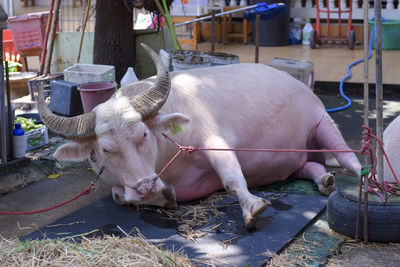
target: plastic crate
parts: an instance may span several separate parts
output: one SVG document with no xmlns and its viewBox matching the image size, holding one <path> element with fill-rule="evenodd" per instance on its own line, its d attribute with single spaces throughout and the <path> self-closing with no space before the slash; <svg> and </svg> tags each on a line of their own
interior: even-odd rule
<svg viewBox="0 0 400 267">
<path fill-rule="evenodd" d="M 43 12 L 31 13 L 19 16 L 9 18 L 9 25 L 12 32 L 12 36 L 14 41 L 15 48 L 20 54 L 22 56 L 41 55 L 40 54 L 44 45 L 44 41 L 49 11 Z"/>
<path fill-rule="evenodd" d="M 12 36 L 12 34 L 11 30 L 3 30 L 3 60 L 6 61 L 10 61 L 22 63 L 22 59 L 20 55 L 15 48 Z"/>
<path fill-rule="evenodd" d="M 115 67 L 110 65 L 88 64 L 80 64 L 78 63 L 64 70 L 64 79 L 67 81 L 79 84 L 84 84 L 92 82 L 102 82 L 106 81 L 109 82 L 110 80 L 115 81 Z"/>
<path fill-rule="evenodd" d="M 28 86 L 32 101 L 33 100 L 37 100 L 38 92 L 40 86 L 43 90 L 44 94 L 44 98 L 46 98 L 50 96 L 51 90 L 51 81 L 56 79 L 59 80 L 64 78 L 64 76 L 61 72 L 61 74 L 48 75 L 44 75 L 36 77 L 28 81 Z"/>
</svg>

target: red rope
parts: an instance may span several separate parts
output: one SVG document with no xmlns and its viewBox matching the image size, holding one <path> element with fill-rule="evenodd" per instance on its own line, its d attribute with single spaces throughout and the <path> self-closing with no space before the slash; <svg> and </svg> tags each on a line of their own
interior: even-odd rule
<svg viewBox="0 0 400 267">
<path fill-rule="evenodd" d="M 93 183 L 91 183 L 87 188 L 78 195 L 69 200 L 54 206 L 47 208 L 35 211 L 25 212 L 0 212 L 0 214 L 7 215 L 23 215 L 34 214 L 48 211 L 59 207 L 67 204 L 79 198 L 84 195 L 88 195 L 90 192 L 93 185 Z"/>
<path fill-rule="evenodd" d="M 342 153 L 340 152 L 345 152 L 362 153 L 364 149 L 358 150 L 319 150 L 297 149 L 271 149 L 265 148 L 267 149 L 247 148 L 203 148 L 188 146 L 183 146 L 179 144 L 173 140 L 167 135 L 163 133 L 162 135 L 167 139 L 174 143 L 176 145 L 177 145 L 180 151 L 186 151 L 190 153 L 197 151 L 229 151 L 250 152 L 333 152 Z"/>
<path fill-rule="evenodd" d="M 388 157 L 383 148 L 382 142 L 373 134 L 371 128 L 363 126 L 363 130 L 367 131 L 363 133 L 363 147 L 359 150 L 317 150 L 295 149 L 272 149 L 238 148 L 234 149 L 228 148 L 201 148 L 189 146 L 183 146 L 174 141 L 167 134 L 161 134 L 173 143 L 178 147 L 178 151 L 164 167 L 160 172 L 159 176 L 166 170 L 179 155 L 183 151 L 190 153 L 197 151 L 203 151 L 207 150 L 216 151 L 233 151 L 264 152 L 313 152 L 317 153 L 328 152 L 335 152 L 340 153 L 349 152 L 365 154 L 370 154 L 370 159 L 372 167 L 369 173 L 368 177 L 369 183 L 373 184 L 369 186 L 369 192 L 373 192 L 380 196 L 383 201 L 387 202 L 387 193 L 389 193 L 400 196 L 400 193 L 396 193 L 400 190 L 400 188 L 396 188 L 391 184 L 385 181 L 383 185 L 381 185 L 377 182 L 375 177 L 376 165 L 376 157 L 375 150 L 371 143 L 371 138 L 375 140 L 378 144 L 383 153 L 392 173 L 393 174 L 398 186 L 400 187 L 400 183 L 388 158 Z M 28 212 L 0 212 L 0 215 L 21 215 L 34 214 L 48 211 L 67 204 L 79 198 L 84 195 L 88 195 L 94 185 L 93 181 L 87 188 L 78 195 L 69 200 L 46 209 Z M 129 187 L 120 179 L 106 169 L 103 169 L 122 184 Z M 373 188 L 378 188 L 385 194 L 385 198 L 377 191 Z M 100 175 L 103 170 L 99 173 Z"/>
</svg>

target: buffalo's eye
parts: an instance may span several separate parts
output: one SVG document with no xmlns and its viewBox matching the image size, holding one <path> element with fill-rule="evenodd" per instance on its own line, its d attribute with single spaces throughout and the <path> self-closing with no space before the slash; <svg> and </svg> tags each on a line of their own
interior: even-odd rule
<svg viewBox="0 0 400 267">
<path fill-rule="evenodd" d="M 92 162 L 96 162 L 96 159 L 94 150 L 92 150 L 91 153 L 90 158 Z"/>
<path fill-rule="evenodd" d="M 147 136 L 147 132 L 145 132 L 143 136 L 145 138 Z"/>
<path fill-rule="evenodd" d="M 111 152 L 106 149 L 103 149 L 103 152 L 105 153 L 109 153 Z"/>
</svg>

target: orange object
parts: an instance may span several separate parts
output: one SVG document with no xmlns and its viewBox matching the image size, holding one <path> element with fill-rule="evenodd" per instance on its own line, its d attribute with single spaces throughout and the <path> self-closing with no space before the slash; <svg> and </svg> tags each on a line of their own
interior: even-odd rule
<svg viewBox="0 0 400 267">
<path fill-rule="evenodd" d="M 5 61 L 9 61 L 22 63 L 22 59 L 19 53 L 15 49 L 11 30 L 3 30 L 3 60 Z"/>
</svg>

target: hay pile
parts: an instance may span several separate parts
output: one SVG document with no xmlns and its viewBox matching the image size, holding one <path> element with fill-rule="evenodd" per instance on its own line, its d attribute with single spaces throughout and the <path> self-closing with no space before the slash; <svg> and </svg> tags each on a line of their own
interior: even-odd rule
<svg viewBox="0 0 400 267">
<path fill-rule="evenodd" d="M 159 208 L 155 209 L 150 207 L 144 207 L 140 210 L 147 210 L 156 212 L 160 214 L 166 218 L 170 220 L 176 221 L 178 225 L 178 234 L 187 239 L 191 240 L 195 243 L 199 242 L 196 239 L 204 237 L 207 235 L 207 232 L 201 231 L 200 228 L 208 224 L 210 217 L 216 218 L 217 216 L 222 218 L 216 206 L 216 203 L 224 198 L 228 194 L 225 192 L 217 192 L 212 194 L 206 198 L 201 200 L 195 204 L 180 205 L 178 210 L 171 210 Z M 209 230 L 214 231 L 217 227 L 215 228 Z M 238 203 L 234 205 L 239 205 Z M 219 226 L 223 225 L 221 223 Z"/>
<path fill-rule="evenodd" d="M 122 238 L 106 235 L 101 238 L 88 238 L 81 235 L 81 242 L 77 242 L 73 239 L 51 239 L 27 241 L 10 240 L 0 237 L 0 260 L 1 266 L 17 266 L 21 267 L 26 266 L 152 266 L 195 266 L 195 264 L 183 255 L 182 251 L 174 252 L 165 250 L 158 246 L 155 246 L 139 234 L 135 237 L 129 236 Z"/>
</svg>

